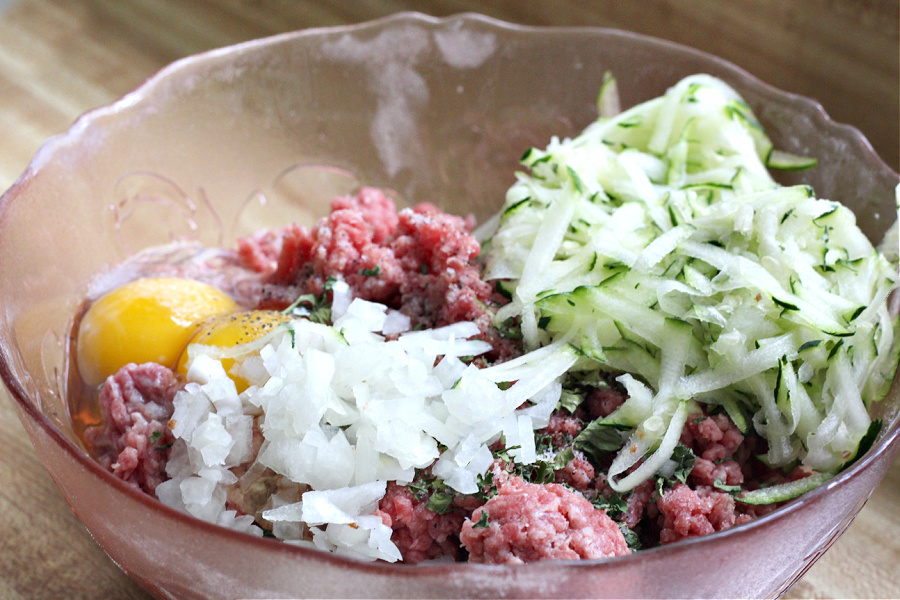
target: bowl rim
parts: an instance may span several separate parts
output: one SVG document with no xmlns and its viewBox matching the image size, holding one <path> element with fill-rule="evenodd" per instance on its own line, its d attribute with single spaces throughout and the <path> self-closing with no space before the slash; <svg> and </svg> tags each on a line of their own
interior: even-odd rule
<svg viewBox="0 0 900 600">
<path fill-rule="evenodd" d="M 540 570 L 612 568 L 622 562 L 679 553 L 698 544 L 711 545 L 723 539 L 748 535 L 758 528 L 767 527 L 787 518 L 805 506 L 818 501 L 833 488 L 846 485 L 900 441 L 900 417 L 887 429 L 865 455 L 824 484 L 782 507 L 750 522 L 704 536 L 696 537 L 614 558 L 543 561 L 518 565 L 490 565 L 471 563 L 432 563 L 412 566 L 403 563 L 369 562 L 337 555 L 313 548 L 284 543 L 280 540 L 262 538 L 204 521 L 170 507 L 113 475 L 72 442 L 37 408 L 13 373 L 9 348 L 0 345 L 0 376 L 17 407 L 73 460 L 104 483 L 166 519 L 171 519 L 184 526 L 270 551 L 277 551 L 292 557 L 312 559 L 383 575 L 417 578 L 469 570 L 483 570 L 494 573 L 520 569 Z M 81 132 L 96 120 L 138 104 L 160 83 L 199 63 L 256 50 L 300 38 L 328 34 L 376 31 L 413 22 L 433 28 L 459 23 L 510 33 L 535 35 L 577 33 L 633 39 L 649 46 L 689 55 L 714 65 L 768 95 L 790 101 L 802 112 L 813 115 L 817 122 L 839 132 L 856 145 L 875 168 L 900 180 L 900 176 L 884 162 L 858 128 L 833 121 L 819 102 L 808 97 L 776 88 L 727 60 L 687 45 L 622 29 L 591 26 L 547 26 L 518 24 L 471 12 L 439 17 L 413 11 L 403 11 L 369 21 L 324 27 L 316 27 L 281 33 L 209 50 L 181 58 L 158 70 L 137 87 L 117 100 L 85 112 L 64 132 L 48 138 L 38 149 L 24 171 L 0 198 L 0 220 L 5 215 L 3 210 L 60 148 L 77 141 Z M 900 376 L 896 375 L 891 389 L 900 387 Z"/>
</svg>

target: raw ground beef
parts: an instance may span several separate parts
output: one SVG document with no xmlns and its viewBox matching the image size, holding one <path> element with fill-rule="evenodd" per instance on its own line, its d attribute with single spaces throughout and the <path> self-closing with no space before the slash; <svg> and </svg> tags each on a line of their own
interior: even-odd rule
<svg viewBox="0 0 900 600">
<path fill-rule="evenodd" d="M 332 203 L 330 214 L 310 228 L 295 224 L 275 230 L 265 230 L 239 241 L 239 253 L 245 267 L 255 270 L 264 276 L 253 303 L 262 308 L 283 309 L 302 294 L 323 295 L 329 277 L 340 277 L 349 285 L 354 296 L 399 310 L 411 318 L 413 327 L 430 328 L 462 321 L 474 321 L 482 331 L 482 337 L 493 344 L 491 361 L 504 360 L 520 353 L 519 344 L 502 337 L 492 326 L 492 309 L 506 302 L 482 276 L 476 260 L 481 248 L 471 233 L 474 221 L 441 212 L 436 206 L 425 203 L 397 212 L 394 203 L 380 190 L 364 187 L 357 195 L 336 198 Z"/>
<path fill-rule="evenodd" d="M 427 508 L 427 498 L 417 498 L 407 487 L 391 484 L 379 508 L 380 517 L 395 530 L 392 537 L 408 563 L 442 557 L 468 556 L 469 561 L 494 563 L 617 555 L 625 544 L 619 524 L 636 533 L 644 548 L 728 529 L 774 510 L 775 506 L 744 506 L 729 493 L 713 487 L 717 484 L 751 489 L 759 482 L 778 483 L 812 474 L 801 468 L 788 475 L 762 467 L 755 457 L 760 442 L 756 436 L 744 436 L 726 415 L 698 413 L 689 417 L 680 442 L 697 456 L 686 483 L 659 483 L 654 479 L 646 480 L 630 492 L 618 495 L 609 487 L 604 470 L 609 464 L 594 465 L 583 453 L 574 449 L 572 461 L 553 469 L 554 484 L 530 483 L 515 473 L 515 466 L 498 459 L 491 470 L 493 491 L 472 496 L 456 496 L 450 511 L 442 516 Z M 577 413 L 589 420 L 585 421 L 562 409 L 552 414 L 549 425 L 536 435 L 557 452 L 571 448 L 574 439 L 593 417 L 606 416 L 626 398 L 612 386 L 601 386 L 596 393 L 589 392 Z M 487 527 L 479 526 L 483 510 L 487 515 Z M 494 454 L 502 453 L 502 444 L 493 445 Z M 604 400 L 588 405 L 588 398 Z M 745 473 L 761 479 L 744 479 Z"/>
<path fill-rule="evenodd" d="M 686 538 L 704 535 L 730 528 L 737 523 L 751 520 L 749 516 L 736 514 L 734 500 L 730 494 L 718 491 L 702 485 L 695 490 L 683 484 L 677 484 L 674 488 L 663 495 L 657 503 L 663 522 L 660 534 L 660 543 L 665 544 Z"/>
<path fill-rule="evenodd" d="M 624 403 L 627 396 L 624 390 L 615 385 L 597 387 L 590 391 L 587 395 L 583 404 L 583 408 L 587 413 L 589 419 L 591 420 L 608 416 Z"/>
<path fill-rule="evenodd" d="M 485 505 L 475 511 L 462 527 L 460 538 L 469 555 L 469 561 L 478 563 L 509 564 L 555 559 L 605 558 L 631 553 L 618 525 L 603 511 L 596 508 L 582 496 L 558 484 L 541 485 L 527 482 L 520 477 L 513 476 L 500 486 L 496 495 L 489 499 Z M 483 513 L 487 514 L 487 526 L 479 526 Z"/>
<path fill-rule="evenodd" d="M 727 485 L 741 485 L 744 481 L 744 475 L 738 462 L 734 459 L 734 455 L 744 441 L 744 436 L 727 415 L 721 414 L 708 416 L 699 413 L 689 416 L 682 433 L 681 443 L 693 451 L 698 458 L 690 475 L 691 481 L 700 486 L 714 486 L 716 479 Z"/>
<path fill-rule="evenodd" d="M 651 523 L 656 515 L 656 507 L 652 500 L 658 497 L 657 491 L 654 481 L 648 479 L 635 487 L 628 497 L 626 503 L 626 509 L 623 517 L 623 521 L 630 529 L 635 529 L 640 525 L 642 520 L 648 517 Z"/>
<path fill-rule="evenodd" d="M 458 561 L 460 554 L 459 533 L 466 516 L 465 511 L 455 510 L 442 514 L 426 509 L 426 499 L 419 499 L 405 486 L 390 482 L 375 514 L 380 516 L 385 524 L 393 529 L 392 540 L 401 552 L 404 562 L 414 564 L 427 560 L 448 556 Z"/>
<path fill-rule="evenodd" d="M 561 469 L 557 469 L 554 473 L 556 483 L 564 484 L 572 488 L 581 492 L 586 492 L 591 489 L 596 477 L 596 472 L 593 466 L 584 456 L 581 452 L 575 450 L 574 457 L 566 466 Z"/>
<path fill-rule="evenodd" d="M 100 390 L 99 399 L 104 417 L 104 427 L 88 429 L 86 437 L 100 463 L 115 475 L 150 494 L 154 494 L 157 485 L 166 479 L 165 466 L 169 452 L 168 447 L 174 440 L 167 425 L 173 411 L 173 399 L 177 391 L 182 387 L 171 370 L 156 363 L 137 365 L 132 363 L 127 365 L 105 381 Z"/>
</svg>

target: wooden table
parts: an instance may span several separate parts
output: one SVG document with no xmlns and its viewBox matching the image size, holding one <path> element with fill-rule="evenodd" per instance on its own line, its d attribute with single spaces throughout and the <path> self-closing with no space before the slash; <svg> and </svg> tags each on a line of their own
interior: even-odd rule
<svg viewBox="0 0 900 600">
<path fill-rule="evenodd" d="M 628 2 L 568 0 L 505 0 L 486 3 L 462 0 L 402 1 L 349 0 L 330 2 L 295 0 L 0 0 L 0 189 L 6 189 L 22 171 L 43 140 L 66 129 L 81 112 L 120 97 L 164 65 L 183 56 L 245 40 L 306 27 L 358 22 L 405 10 L 417 10 L 438 16 L 473 10 L 510 21 L 538 25 L 595 25 L 629 29 L 689 44 L 732 60 L 773 85 L 819 99 L 834 118 L 861 128 L 887 163 L 898 170 L 898 3 L 887 0 L 801 0 L 665 1 Z M 0 600 L 51 599 L 148 599 L 147 595 L 118 570 L 75 519 L 38 460 L 6 397 L 0 400 Z M 898 462 L 846 534 L 788 595 L 796 598 L 900 597 L 900 502 L 900 466 Z"/>
</svg>

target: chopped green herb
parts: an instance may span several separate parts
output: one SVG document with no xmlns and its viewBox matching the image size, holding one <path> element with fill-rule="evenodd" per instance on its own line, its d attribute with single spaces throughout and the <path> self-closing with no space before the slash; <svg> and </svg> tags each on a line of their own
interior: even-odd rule
<svg viewBox="0 0 900 600">
<path fill-rule="evenodd" d="M 656 478 L 656 494 L 658 498 L 662 498 L 665 494 L 667 489 L 669 489 L 672 485 L 672 481 L 660 476 Z"/>
<path fill-rule="evenodd" d="M 538 455 L 542 455 L 552 453 L 553 449 L 553 439 L 552 435 L 544 433 L 539 433 L 535 432 L 535 442 L 536 452 Z"/>
<path fill-rule="evenodd" d="M 522 448 L 519 445 L 507 447 L 503 446 L 492 452 L 494 457 L 503 461 L 509 463 L 513 462 L 509 455 L 509 451 Z"/>
<path fill-rule="evenodd" d="M 429 484 L 425 481 L 421 480 L 415 480 L 406 486 L 409 491 L 413 494 L 416 499 L 420 500 L 426 496 L 430 492 L 430 488 Z"/>
<path fill-rule="evenodd" d="M 424 470 L 417 469 L 414 479 L 406 487 L 415 497 L 419 501 L 423 500 L 426 496 L 436 492 L 445 492 L 446 486 L 441 479 Z M 442 451 L 447 449 L 443 447 Z"/>
<path fill-rule="evenodd" d="M 557 406 L 558 409 L 564 409 L 571 413 L 573 413 L 584 400 L 584 396 L 576 391 L 565 389 L 563 389 L 559 400 Z"/>
<path fill-rule="evenodd" d="M 692 470 L 697 459 L 696 455 L 687 447 L 679 443 L 676 447 L 673 453 L 672 459 L 677 465 L 675 472 L 673 474 L 673 478 L 685 485 L 688 476 Z"/>
<path fill-rule="evenodd" d="M 574 450 L 570 447 L 562 451 L 557 454 L 554 459 L 554 466 L 557 470 L 564 469 L 575 457 Z"/>
<path fill-rule="evenodd" d="M 302 294 L 290 305 L 281 312 L 286 315 L 298 314 L 316 323 L 330 324 L 331 320 L 331 309 L 325 293 L 320 296 L 312 294 Z M 336 280 L 332 279 L 331 283 L 327 278 L 324 285 L 327 292 L 331 288 Z"/>
<path fill-rule="evenodd" d="M 504 339 L 519 340 L 523 339 L 522 332 L 516 320 L 512 319 L 508 319 L 499 325 L 494 327 L 500 337 Z"/>
<path fill-rule="evenodd" d="M 488 520 L 489 518 L 487 511 L 482 509 L 480 512 L 480 517 L 478 521 L 471 527 L 476 528 L 486 528 L 490 525 Z"/>
<path fill-rule="evenodd" d="M 539 460 L 529 465 L 521 465 L 518 469 L 521 475 L 526 481 L 537 484 L 545 484 L 555 482 L 555 475 L 553 463 Z"/>
<path fill-rule="evenodd" d="M 617 523 L 624 536 L 626 543 L 633 553 L 642 549 L 642 545 L 636 532 L 627 527 L 624 523 Z"/>
<path fill-rule="evenodd" d="M 436 492 L 431 495 L 426 504 L 426 508 L 438 514 L 445 514 L 450 511 L 454 496 L 452 494 L 445 492 Z"/>
<path fill-rule="evenodd" d="M 491 471 L 490 471 L 478 476 L 476 481 L 479 491 L 471 495 L 475 498 L 481 501 L 485 502 L 498 493 L 497 487 L 493 482 L 494 473 Z"/>
<path fill-rule="evenodd" d="M 592 422 L 578 434 L 573 442 L 573 448 L 583 453 L 590 462 L 596 465 L 600 463 L 604 455 L 612 452 L 616 452 L 622 447 L 624 440 L 622 432 L 617 426 L 606 424 L 599 419 Z"/>
<path fill-rule="evenodd" d="M 613 491 L 608 498 L 600 494 L 592 499 L 592 504 L 597 508 L 605 511 L 610 518 L 615 518 L 627 511 L 627 501 L 623 496 Z"/>
<path fill-rule="evenodd" d="M 359 273 L 364 276 L 370 277 L 374 277 L 380 275 L 381 271 L 380 265 L 375 265 L 375 267 L 370 269 L 367 268 L 361 269 Z"/>
</svg>

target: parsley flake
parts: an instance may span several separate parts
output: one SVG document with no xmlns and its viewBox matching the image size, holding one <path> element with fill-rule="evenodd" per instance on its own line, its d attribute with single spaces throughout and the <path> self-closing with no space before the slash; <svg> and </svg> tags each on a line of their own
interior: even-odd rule
<svg viewBox="0 0 900 600">
<path fill-rule="evenodd" d="M 479 491 L 471 495 L 475 498 L 483 502 L 487 501 L 497 493 L 498 489 L 496 485 L 493 481 L 494 475 L 493 471 L 489 471 L 477 477 L 476 481 Z"/>
<path fill-rule="evenodd" d="M 480 517 L 478 521 L 471 527 L 475 528 L 487 528 L 489 525 L 489 517 L 487 511 L 482 509 L 480 512 Z"/>
<path fill-rule="evenodd" d="M 319 296 L 312 294 L 302 294 L 290 305 L 281 312 L 286 315 L 292 315 L 303 316 L 313 322 L 325 324 L 330 324 L 331 320 L 331 310 L 330 305 L 327 299 L 327 292 Z M 326 291 L 330 289 L 328 280 L 325 281 Z M 334 281 L 329 284 L 333 285 Z"/>
<path fill-rule="evenodd" d="M 601 420 L 595 420 L 583 429 L 575 438 L 573 442 L 573 448 L 583 453 L 592 464 L 597 465 L 602 461 L 603 456 L 609 453 L 618 451 L 623 445 L 624 438 L 621 430 L 616 426 L 602 423 Z"/>
<path fill-rule="evenodd" d="M 436 492 L 431 495 L 426 504 L 426 508 L 438 514 L 445 514 L 450 511 L 454 496 L 452 494 L 445 492 Z"/>
<path fill-rule="evenodd" d="M 676 463 L 677 467 L 672 476 L 682 484 L 686 484 L 688 476 L 693 468 L 697 458 L 691 450 L 685 446 L 679 443 L 674 450 L 672 458 Z"/>
<path fill-rule="evenodd" d="M 616 492 L 612 492 L 608 498 L 600 494 L 594 497 L 591 501 L 595 508 L 605 511 L 610 518 L 615 518 L 623 514 L 627 511 L 627 501 L 623 496 Z"/>
<path fill-rule="evenodd" d="M 623 523 L 617 523 L 624 536 L 627 546 L 634 552 L 642 549 L 642 545 L 638 536 L 637 533 L 628 527 Z"/>
</svg>

